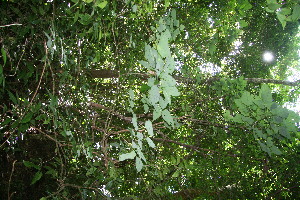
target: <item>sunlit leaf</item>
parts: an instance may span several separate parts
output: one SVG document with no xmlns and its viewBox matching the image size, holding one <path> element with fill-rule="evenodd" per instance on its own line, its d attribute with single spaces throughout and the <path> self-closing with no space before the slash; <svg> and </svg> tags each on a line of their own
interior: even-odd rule
<svg viewBox="0 0 300 200">
<path fill-rule="evenodd" d="M 269 5 L 268 3 L 268 8 L 271 10 L 276 10 L 280 8 L 281 8 L 282 5 L 275 3 L 270 3 Z"/>
<path fill-rule="evenodd" d="M 272 103 L 272 94 L 270 88 L 265 84 L 264 83 L 261 87 L 260 92 L 260 96 L 263 101 L 268 104 L 271 103 Z M 271 104 L 270 105 L 271 107 Z"/>
<path fill-rule="evenodd" d="M 141 132 L 137 132 L 137 135 L 136 135 L 139 140 L 142 140 L 143 138 L 143 134 Z M 140 146 L 141 146 L 141 145 L 140 144 Z"/>
<path fill-rule="evenodd" d="M 96 5 L 102 9 L 105 7 L 106 7 L 106 6 L 108 2 L 107 1 L 103 1 L 96 4 Z"/>
<path fill-rule="evenodd" d="M 153 113 L 153 120 L 154 120 L 158 119 L 161 115 L 162 113 L 162 109 L 160 107 L 156 107 Z"/>
<path fill-rule="evenodd" d="M 138 127 L 136 114 L 133 114 L 132 121 L 133 127 L 134 125 L 135 130 L 138 130 Z"/>
<path fill-rule="evenodd" d="M 168 41 L 171 37 L 170 31 L 167 28 L 167 30 L 161 33 L 161 36 L 159 42 L 157 46 L 157 50 L 160 55 L 164 58 L 169 57 L 171 57 L 171 54 L 169 46 Z"/>
<path fill-rule="evenodd" d="M 295 4 L 293 8 L 293 12 L 291 18 L 293 21 L 297 21 L 300 17 L 300 5 L 299 4 Z"/>
<path fill-rule="evenodd" d="M 153 136 L 153 129 L 152 122 L 149 120 L 148 119 L 145 123 L 145 127 L 147 131 L 150 136 Z"/>
<path fill-rule="evenodd" d="M 134 100 L 134 92 L 131 88 L 129 91 L 129 95 L 131 100 Z"/>
<path fill-rule="evenodd" d="M 142 105 L 144 106 L 144 113 L 148 113 L 149 111 L 149 106 L 146 104 Z"/>
<path fill-rule="evenodd" d="M 162 116 L 163 118 L 168 124 L 173 126 L 174 125 L 174 121 L 172 116 L 170 112 L 167 110 L 163 110 L 162 112 Z"/>
<path fill-rule="evenodd" d="M 287 20 L 287 17 L 279 12 L 276 13 L 277 17 L 282 25 L 283 28 L 285 28 Z"/>
<path fill-rule="evenodd" d="M 165 101 L 163 97 L 160 97 L 159 102 L 159 106 L 160 104 L 161 109 L 165 109 L 167 107 L 168 103 L 169 102 Z"/>
<path fill-rule="evenodd" d="M 139 173 L 141 171 L 143 167 L 143 163 L 141 159 L 142 158 L 136 157 L 136 168 Z"/>
<path fill-rule="evenodd" d="M 123 161 L 129 159 L 133 159 L 137 156 L 136 155 L 135 151 L 131 151 L 130 153 L 127 153 L 119 155 L 119 161 Z"/>
<path fill-rule="evenodd" d="M 153 85 L 149 91 L 149 99 L 150 103 L 154 106 L 159 100 L 160 95 L 160 91 L 158 87 L 155 85 Z"/>
<path fill-rule="evenodd" d="M 132 12 L 136 12 L 137 10 L 137 5 L 133 5 L 132 8 Z"/>
<path fill-rule="evenodd" d="M 147 141 L 149 146 L 153 148 L 157 147 L 156 146 L 152 140 L 148 137 L 147 136 L 146 141 Z"/>
</svg>

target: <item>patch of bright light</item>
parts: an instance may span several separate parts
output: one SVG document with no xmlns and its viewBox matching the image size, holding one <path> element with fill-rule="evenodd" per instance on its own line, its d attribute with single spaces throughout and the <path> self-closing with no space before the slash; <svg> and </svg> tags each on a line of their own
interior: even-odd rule
<svg viewBox="0 0 300 200">
<path fill-rule="evenodd" d="M 265 52 L 264 52 L 263 56 L 263 60 L 268 63 L 272 62 L 274 60 L 274 56 L 272 52 L 267 51 Z"/>
</svg>

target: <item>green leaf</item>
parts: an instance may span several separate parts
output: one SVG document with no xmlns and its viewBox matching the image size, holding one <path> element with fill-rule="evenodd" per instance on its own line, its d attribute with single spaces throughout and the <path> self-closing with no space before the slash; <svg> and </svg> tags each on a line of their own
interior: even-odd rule
<svg viewBox="0 0 300 200">
<path fill-rule="evenodd" d="M 148 91 L 150 89 L 151 89 L 152 86 L 156 84 L 155 83 L 156 79 L 152 77 L 150 78 L 148 78 L 148 80 L 147 84 L 149 87 Z"/>
<path fill-rule="evenodd" d="M 18 103 L 18 102 L 15 96 L 9 91 L 8 90 L 9 97 L 16 106 Z"/>
<path fill-rule="evenodd" d="M 162 73 L 160 77 L 161 78 L 161 82 L 159 83 L 161 83 L 161 87 L 172 87 L 176 86 L 176 81 L 171 75 L 164 73 Z"/>
<path fill-rule="evenodd" d="M 141 152 L 141 148 L 138 148 L 137 151 L 138 157 L 139 157 L 143 160 L 145 161 L 143 162 L 147 162 L 145 157 L 142 151 Z"/>
<path fill-rule="evenodd" d="M 133 141 L 132 142 L 132 147 L 136 149 L 141 147 Z"/>
<path fill-rule="evenodd" d="M 168 103 L 169 102 L 165 101 L 163 97 L 160 97 L 159 102 L 159 106 L 160 104 L 161 109 L 165 109 L 167 107 Z"/>
<path fill-rule="evenodd" d="M 213 43 L 210 43 L 209 48 L 209 54 L 212 55 L 214 54 L 217 48 L 215 42 L 211 42 Z"/>
<path fill-rule="evenodd" d="M 287 15 L 291 14 L 291 9 L 289 8 L 284 8 L 280 9 L 279 13 L 283 15 Z"/>
<path fill-rule="evenodd" d="M 143 134 L 141 132 L 137 132 L 137 138 L 140 140 L 144 139 L 143 138 Z M 143 146 L 141 145 L 140 145 L 141 147 Z"/>
<path fill-rule="evenodd" d="M 288 127 L 282 126 L 280 126 L 279 129 L 279 134 L 289 139 L 291 139 L 291 137 L 289 132 L 287 128 Z"/>
<path fill-rule="evenodd" d="M 271 155 L 270 149 L 266 146 L 268 145 L 266 145 L 260 141 L 258 141 L 258 142 L 261 147 L 261 149 L 269 154 L 270 157 Z"/>
<path fill-rule="evenodd" d="M 162 112 L 162 116 L 165 121 L 170 125 L 173 126 L 174 125 L 174 121 L 172 116 L 170 112 L 167 110 L 163 110 Z"/>
<path fill-rule="evenodd" d="M 300 5 L 298 4 L 296 4 L 293 8 L 293 12 L 291 16 L 292 21 L 297 21 L 300 17 Z"/>
<path fill-rule="evenodd" d="M 166 30 L 166 28 L 165 21 L 162 19 L 159 20 L 159 25 L 157 29 L 157 31 L 162 32 Z"/>
<path fill-rule="evenodd" d="M 4 66 L 6 63 L 7 57 L 6 52 L 3 47 L 2 49 L 1 47 L 1 53 L 3 58 Z"/>
<path fill-rule="evenodd" d="M 180 170 L 176 170 L 175 173 L 172 174 L 173 179 L 174 178 L 179 176 L 180 174 Z"/>
<path fill-rule="evenodd" d="M 134 14 L 137 10 L 137 5 L 133 5 L 132 8 L 132 12 L 134 12 Z"/>
<path fill-rule="evenodd" d="M 173 57 L 168 57 L 166 58 L 166 62 L 164 68 L 164 69 L 167 74 L 169 74 L 173 73 L 173 72 L 175 69 L 175 62 Z"/>
<path fill-rule="evenodd" d="M 162 109 L 158 106 L 156 107 L 155 108 L 155 109 L 153 113 L 153 120 L 154 120 L 158 119 L 161 115 L 162 113 Z"/>
<path fill-rule="evenodd" d="M 171 57 L 171 54 L 169 46 L 168 41 L 171 37 L 170 31 L 167 29 L 166 31 L 162 32 L 160 37 L 159 42 L 157 46 L 157 50 L 159 54 L 160 54 L 162 58 Z"/>
<path fill-rule="evenodd" d="M 29 161 L 23 161 L 23 163 L 26 167 L 31 168 L 32 167 L 38 170 L 42 169 L 41 168 L 41 167 Z"/>
<path fill-rule="evenodd" d="M 270 148 L 271 152 L 277 155 L 281 155 L 282 153 L 279 149 L 279 148 L 275 146 L 271 146 Z"/>
<path fill-rule="evenodd" d="M 5 126 L 6 125 L 12 121 L 12 118 L 8 118 L 8 116 L 4 121 L 0 123 L 2 125 L 0 126 Z"/>
<path fill-rule="evenodd" d="M 268 4 L 268 8 L 271 10 L 275 10 L 274 11 L 280 8 L 281 8 L 282 5 L 275 3 L 270 3 L 272 4 Z"/>
<path fill-rule="evenodd" d="M 105 8 L 106 4 L 107 6 L 107 1 L 98 2 L 100 1 L 97 2 L 99 3 L 96 3 L 97 6 L 102 9 Z"/>
<path fill-rule="evenodd" d="M 153 148 L 157 147 L 156 146 L 152 140 L 148 137 L 146 139 L 147 141 L 149 146 Z"/>
<path fill-rule="evenodd" d="M 268 137 L 266 143 L 268 147 L 270 147 L 274 145 L 274 144 L 271 137 Z"/>
<path fill-rule="evenodd" d="M 287 20 L 286 16 L 282 14 L 279 12 L 276 13 L 277 17 L 281 23 L 283 28 L 285 28 Z"/>
<path fill-rule="evenodd" d="M 151 137 L 155 134 L 153 134 L 153 129 L 152 122 L 149 120 L 148 119 L 145 123 L 145 127 L 148 133 Z"/>
<path fill-rule="evenodd" d="M 134 100 L 134 92 L 131 88 L 129 91 L 129 95 L 131 100 Z"/>
<path fill-rule="evenodd" d="M 229 121 L 232 120 L 233 116 L 232 118 L 232 114 L 231 116 L 229 109 L 228 111 L 227 109 L 223 115 L 225 119 L 225 120 Z"/>
<path fill-rule="evenodd" d="M 40 171 L 36 172 L 36 174 L 34 176 L 30 185 L 32 185 L 36 183 L 36 182 L 40 180 L 43 174 L 41 171 Z"/>
<path fill-rule="evenodd" d="M 133 108 L 135 104 L 134 105 L 134 101 L 130 100 L 129 99 L 130 107 Z"/>
<path fill-rule="evenodd" d="M 254 122 L 254 120 L 252 118 L 248 117 L 242 116 L 242 119 L 245 123 L 246 121 L 248 125 L 252 125 Z"/>
<path fill-rule="evenodd" d="M 160 91 L 158 87 L 155 85 L 153 85 L 149 91 L 149 102 L 154 106 L 159 100 L 160 95 Z"/>
<path fill-rule="evenodd" d="M 149 106 L 146 104 L 143 105 L 144 109 L 144 113 L 148 113 L 149 109 Z"/>
<path fill-rule="evenodd" d="M 20 123 L 25 123 L 29 122 L 32 118 L 33 114 L 34 113 L 31 112 L 27 113 Z"/>
<path fill-rule="evenodd" d="M 165 5 L 164 3 L 165 9 L 166 10 L 168 8 L 170 4 L 170 0 L 165 0 Z"/>
<path fill-rule="evenodd" d="M 247 27 L 248 26 L 248 22 L 247 22 L 244 20 L 239 20 L 239 24 L 241 28 Z"/>
<path fill-rule="evenodd" d="M 91 15 L 90 15 L 86 13 L 84 14 L 79 14 L 80 20 L 79 21 L 82 25 L 86 25 L 90 24 L 92 19 Z"/>
<path fill-rule="evenodd" d="M 144 61 L 138 61 L 141 65 L 145 67 L 149 70 L 153 69 L 152 68 L 152 66 L 148 63 L 150 62 Z"/>
<path fill-rule="evenodd" d="M 137 156 L 136 155 L 135 151 L 131 151 L 130 153 L 127 153 L 119 155 L 119 161 L 123 161 L 129 159 L 133 159 Z"/>
<path fill-rule="evenodd" d="M 143 167 L 143 163 L 140 157 L 136 157 L 136 168 L 139 173 L 141 171 Z"/>
<path fill-rule="evenodd" d="M 261 87 L 259 94 L 264 103 L 269 104 L 270 104 L 270 108 L 272 104 L 269 103 L 272 103 L 272 94 L 270 88 L 265 84 L 264 83 Z"/>
<path fill-rule="evenodd" d="M 138 130 L 138 127 L 136 114 L 133 114 L 132 121 L 133 127 L 134 125 L 135 130 Z"/>
<path fill-rule="evenodd" d="M 151 87 L 150 88 L 147 84 L 143 84 L 140 89 L 141 92 L 143 93 L 149 90 Z M 153 82 L 154 84 L 154 81 Z"/>
<path fill-rule="evenodd" d="M 75 14 L 73 22 L 74 25 L 76 23 L 79 17 L 79 9 Z"/>
<path fill-rule="evenodd" d="M 167 96 L 180 96 L 180 93 L 176 87 L 167 87 L 163 88 L 164 95 L 167 94 Z"/>
</svg>

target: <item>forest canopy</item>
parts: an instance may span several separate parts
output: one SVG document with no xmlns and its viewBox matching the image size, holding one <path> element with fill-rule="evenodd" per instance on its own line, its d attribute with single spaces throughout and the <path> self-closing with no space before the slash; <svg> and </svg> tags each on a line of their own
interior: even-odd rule
<svg viewBox="0 0 300 200">
<path fill-rule="evenodd" d="M 299 43 L 300 2 L 296 0 L 231 0 L 225 1 L 203 0 L 52 0 L 0 0 L 0 174 L 0 199 L 211 199 L 295 199 L 300 196 L 300 92 Z"/>
</svg>

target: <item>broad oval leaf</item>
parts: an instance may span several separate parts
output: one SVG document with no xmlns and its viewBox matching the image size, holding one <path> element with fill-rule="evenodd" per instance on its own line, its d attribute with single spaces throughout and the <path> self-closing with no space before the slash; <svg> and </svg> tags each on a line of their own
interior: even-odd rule
<svg viewBox="0 0 300 200">
<path fill-rule="evenodd" d="M 170 112 L 167 110 L 163 110 L 162 112 L 162 116 L 163 118 L 168 124 L 173 126 L 174 125 L 174 121 L 172 116 Z"/>
<path fill-rule="evenodd" d="M 127 153 L 119 155 L 119 161 L 123 161 L 129 159 L 133 159 L 137 156 L 136 155 L 135 151 L 131 151 L 130 153 Z"/>
<path fill-rule="evenodd" d="M 161 108 L 158 106 L 156 107 L 155 108 L 155 109 L 153 113 L 153 120 L 155 120 L 159 118 L 161 116 L 162 112 Z"/>
<path fill-rule="evenodd" d="M 158 87 L 155 85 L 153 85 L 150 90 L 149 93 L 149 99 L 150 103 L 154 106 L 159 100 L 160 95 L 160 91 Z"/>
</svg>

